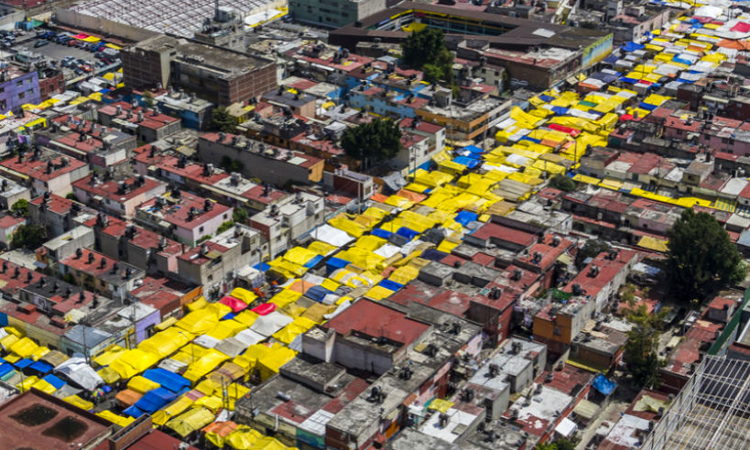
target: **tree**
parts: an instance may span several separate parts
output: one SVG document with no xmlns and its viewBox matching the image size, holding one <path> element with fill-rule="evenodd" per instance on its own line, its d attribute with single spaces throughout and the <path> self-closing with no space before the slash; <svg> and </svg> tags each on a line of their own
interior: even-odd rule
<svg viewBox="0 0 750 450">
<path fill-rule="evenodd" d="M 452 83 L 452 75 L 453 53 L 447 49 L 443 32 L 439 30 L 429 27 L 411 34 L 402 44 L 402 55 L 404 63 L 413 68 L 424 71 L 424 76 L 427 81 L 433 82 L 442 79 Z"/>
<path fill-rule="evenodd" d="M 598 239 L 592 239 L 587 241 L 581 249 L 579 249 L 576 255 L 575 262 L 576 266 L 580 268 L 582 267 L 585 260 L 590 257 L 595 257 L 601 253 L 610 249 L 609 243 Z"/>
<path fill-rule="evenodd" d="M 686 209 L 668 232 L 668 268 L 676 296 L 685 301 L 697 298 L 702 300 L 710 293 L 728 284 L 738 283 L 744 279 L 747 269 L 738 250 L 732 243 L 727 233 L 711 214 L 702 212 L 696 213 L 691 209 Z"/>
<path fill-rule="evenodd" d="M 244 165 L 241 161 L 233 159 L 226 155 L 224 155 L 220 162 L 220 166 L 224 169 L 229 172 L 242 172 Z"/>
<path fill-rule="evenodd" d="M 34 250 L 43 244 L 47 239 L 47 231 L 45 227 L 40 225 L 28 225 L 24 224 L 19 226 L 13 234 L 11 243 L 14 248 L 25 248 L 30 250 Z"/>
<path fill-rule="evenodd" d="M 539 444 L 535 447 L 535 450 L 575 450 L 578 440 L 576 439 L 559 438 L 553 442 L 549 443 Z"/>
<path fill-rule="evenodd" d="M 247 220 L 248 222 L 249 215 L 246 209 L 243 208 L 238 206 L 234 209 L 233 216 L 233 221 L 236 223 L 240 223 L 244 225 L 247 225 Z"/>
<path fill-rule="evenodd" d="M 229 230 L 234 224 L 234 222 L 230 220 L 230 221 L 223 222 L 217 230 L 217 236 L 225 231 Z"/>
<path fill-rule="evenodd" d="M 29 202 L 25 199 L 20 199 L 14 203 L 11 207 L 11 211 L 17 215 L 23 217 L 29 217 Z"/>
<path fill-rule="evenodd" d="M 153 96 L 149 90 L 145 91 L 142 97 L 142 100 L 146 108 L 153 108 L 155 104 L 155 100 Z"/>
<path fill-rule="evenodd" d="M 226 107 L 220 106 L 212 111 L 209 127 L 213 131 L 229 133 L 235 133 L 236 129 L 237 121 L 234 117 L 230 115 Z"/>
<path fill-rule="evenodd" d="M 355 127 L 346 129 L 343 134 L 341 141 L 341 145 L 347 156 L 361 161 L 361 165 L 367 166 L 370 161 L 380 162 L 395 157 L 403 147 L 401 142 L 402 132 L 398 125 L 393 121 L 389 119 L 377 119 L 371 122 L 362 124 Z"/>
<path fill-rule="evenodd" d="M 649 388 L 658 384 L 658 370 L 664 363 L 658 358 L 657 349 L 661 328 L 663 324 L 663 320 L 669 312 L 670 308 L 663 308 L 657 313 L 650 313 L 644 303 L 635 307 L 624 309 L 626 319 L 633 324 L 633 328 L 627 332 L 628 338 L 623 353 L 623 360 L 627 365 L 635 385 Z"/>
<path fill-rule="evenodd" d="M 550 186 L 556 189 L 566 192 L 570 192 L 576 189 L 576 185 L 574 181 L 570 178 L 564 175 L 556 175 L 550 179 Z"/>
</svg>

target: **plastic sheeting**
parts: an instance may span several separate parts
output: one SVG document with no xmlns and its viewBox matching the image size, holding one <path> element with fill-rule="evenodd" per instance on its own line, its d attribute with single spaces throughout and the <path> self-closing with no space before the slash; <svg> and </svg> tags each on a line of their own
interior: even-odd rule
<svg viewBox="0 0 750 450">
<path fill-rule="evenodd" d="M 121 357 L 114 361 L 109 367 L 113 370 L 123 379 L 128 379 L 143 372 L 147 369 L 155 365 L 159 362 L 159 356 L 139 349 L 132 349 L 123 353 Z"/>
<path fill-rule="evenodd" d="M 215 417 L 207 408 L 194 408 L 168 421 L 165 426 L 173 431 L 183 438 L 209 424 L 214 421 Z"/>
<path fill-rule="evenodd" d="M 145 378 L 159 384 L 162 387 L 176 393 L 190 386 L 190 381 L 178 374 L 170 372 L 162 368 L 148 369 L 143 374 L 143 378 Z"/>
<path fill-rule="evenodd" d="M 167 406 L 152 414 L 152 420 L 154 424 L 161 426 L 167 423 L 172 418 L 184 412 L 193 405 L 193 400 L 192 400 L 186 396 L 182 396 Z"/>
<path fill-rule="evenodd" d="M 608 379 L 602 374 L 598 374 L 592 382 L 592 386 L 598 391 L 604 395 L 608 395 L 612 393 L 616 387 L 616 383 Z"/>
<path fill-rule="evenodd" d="M 55 368 L 54 372 L 61 374 L 87 391 L 92 391 L 101 385 L 105 384 L 105 380 L 90 366 L 86 362 L 84 358 L 80 357 L 74 357 L 67 360 Z"/>
</svg>

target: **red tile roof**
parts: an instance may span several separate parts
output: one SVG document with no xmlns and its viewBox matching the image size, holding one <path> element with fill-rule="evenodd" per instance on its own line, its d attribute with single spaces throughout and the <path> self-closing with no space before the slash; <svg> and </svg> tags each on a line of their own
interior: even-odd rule
<svg viewBox="0 0 750 450">
<path fill-rule="evenodd" d="M 100 278 L 104 275 L 110 272 L 115 264 L 120 262 L 93 250 L 85 248 L 81 248 L 82 254 L 80 258 L 74 255 L 60 261 L 60 264 L 71 268 L 81 272 L 89 274 L 95 277 Z M 89 255 L 93 256 L 92 262 L 89 262 Z M 103 260 L 105 264 L 101 264 Z"/>
<path fill-rule="evenodd" d="M 46 205 L 46 209 L 57 214 L 62 215 L 68 214 L 70 211 L 74 202 L 73 201 L 55 194 L 50 194 L 50 198 Z M 41 205 L 43 201 L 43 196 L 39 196 L 31 201 L 32 204 L 37 205 Z"/>
<path fill-rule="evenodd" d="M 203 212 L 206 200 L 207 199 L 181 190 L 181 201 L 178 208 L 163 208 L 159 211 L 163 214 L 163 219 L 169 223 L 185 229 L 193 229 L 213 218 L 228 212 L 230 207 L 224 205 L 216 202 L 212 202 L 212 210 Z M 156 199 L 152 199 L 140 205 L 140 209 L 150 209 L 154 207 L 156 203 Z M 191 206 L 202 212 L 197 216 L 190 219 L 190 212 Z"/>
<path fill-rule="evenodd" d="M 498 239 L 502 241 L 511 243 L 526 247 L 533 244 L 536 239 L 536 235 L 527 232 L 504 226 L 493 223 L 487 223 L 479 228 L 476 232 L 472 234 L 473 237 L 485 240 L 491 238 Z"/>
<path fill-rule="evenodd" d="M 121 181 L 110 180 L 108 181 L 97 181 L 92 185 L 92 180 L 93 174 L 92 174 L 73 183 L 73 186 L 86 192 L 92 196 L 100 196 L 108 199 L 116 203 L 122 203 L 142 194 L 149 192 L 166 184 L 149 177 L 143 177 L 143 184 L 139 186 L 137 177 L 133 177 L 127 180 Z M 126 187 L 126 192 L 122 193 L 119 192 L 120 183 L 124 183 Z"/>
<path fill-rule="evenodd" d="M 573 284 L 579 284 L 583 290 L 584 294 L 593 297 L 597 295 L 632 259 L 638 256 L 638 252 L 632 250 L 620 249 L 615 260 L 610 260 L 606 251 L 599 255 L 567 285 L 562 290 L 571 294 Z M 599 269 L 598 275 L 592 277 L 590 268 L 595 264 Z"/>
<path fill-rule="evenodd" d="M 343 335 L 359 332 L 371 337 L 378 337 L 382 336 L 405 345 L 409 345 L 418 339 L 431 326 L 409 318 L 403 313 L 366 299 L 361 299 L 350 307 L 323 326 L 334 330 Z"/>
<path fill-rule="evenodd" d="M 156 114 L 154 111 L 149 111 L 144 108 L 138 107 L 134 108 L 132 104 L 125 102 L 118 102 L 102 107 L 97 111 L 101 114 L 133 123 L 144 128 L 157 130 L 180 120 L 179 119 L 160 113 Z M 143 121 L 138 122 L 138 112 L 143 112 Z M 122 107 L 122 111 L 118 116 L 116 113 L 116 106 Z M 128 110 L 132 111 L 132 116 L 128 120 L 127 115 Z"/>
<path fill-rule="evenodd" d="M 212 185 L 229 176 L 226 172 L 214 170 L 207 176 L 204 175 L 205 168 L 203 164 L 189 163 L 183 167 L 179 167 L 179 158 L 169 155 L 160 158 L 160 161 L 151 163 L 163 171 L 174 174 L 199 183 L 203 183 L 208 185 Z M 148 152 L 145 155 L 148 159 L 149 154 Z M 144 154 L 142 153 L 139 157 L 143 156 Z M 150 159 L 157 159 L 155 158 L 149 158 Z"/>
<path fill-rule="evenodd" d="M 25 157 L 21 163 L 18 157 L 11 157 L 6 159 L 0 163 L 3 167 L 41 181 L 48 181 L 70 173 L 71 172 L 87 165 L 86 163 L 66 156 L 59 156 L 46 161 L 40 160 L 34 160 Z"/>
<path fill-rule="evenodd" d="M 6 230 L 11 228 L 22 223 L 26 223 L 26 219 L 22 217 L 15 217 L 11 215 L 6 215 L 0 218 L 0 229 L 4 229 Z"/>
</svg>

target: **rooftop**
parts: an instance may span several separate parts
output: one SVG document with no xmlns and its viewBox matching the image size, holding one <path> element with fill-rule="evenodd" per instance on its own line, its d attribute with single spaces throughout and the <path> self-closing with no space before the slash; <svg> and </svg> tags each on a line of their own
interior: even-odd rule
<svg viewBox="0 0 750 450">
<path fill-rule="evenodd" d="M 170 116 L 156 111 L 136 106 L 130 103 L 121 101 L 103 107 L 99 109 L 99 114 L 111 116 L 113 120 L 118 120 L 123 123 L 127 123 L 134 124 L 140 127 L 156 130 L 168 125 L 179 121 L 179 119 Z"/>
<path fill-rule="evenodd" d="M 36 390 L 32 390 L 15 397 L 0 405 L 0 424 L 7 432 L 3 432 L 3 447 L 8 449 L 41 450 L 66 450 L 94 444 L 111 433 L 111 423 L 91 413 L 82 410 L 60 399 Z"/>
<path fill-rule="evenodd" d="M 179 191 L 179 197 L 174 196 L 174 192 L 165 194 L 161 196 L 147 201 L 140 205 L 138 209 L 146 214 L 165 221 L 168 223 L 184 229 L 193 229 L 213 218 L 227 213 L 231 208 L 224 205 L 184 191 Z"/>
<path fill-rule="evenodd" d="M 409 318 L 405 314 L 367 299 L 362 299 L 350 307 L 323 326 L 334 330 L 340 334 L 345 335 L 362 333 L 371 338 L 384 337 L 404 345 L 409 345 L 418 339 L 431 326 Z"/>
<path fill-rule="evenodd" d="M 73 171 L 88 166 L 83 162 L 48 150 L 38 157 L 11 157 L 0 162 L 0 166 L 4 167 L 18 173 L 40 181 L 48 181 L 68 174 Z"/>
<path fill-rule="evenodd" d="M 73 186 L 86 192 L 92 196 L 97 196 L 108 199 L 112 202 L 121 203 L 132 199 L 140 195 L 145 194 L 165 184 L 152 178 L 139 175 L 126 180 L 117 181 L 113 180 L 104 181 L 99 179 L 94 173 L 73 183 Z"/>
<path fill-rule="evenodd" d="M 141 278 L 145 273 L 141 270 L 128 264 L 113 259 L 93 250 L 83 248 L 75 255 L 71 256 L 60 261 L 60 264 L 97 278 L 106 282 L 114 286 L 122 285 L 132 278 Z"/>
<path fill-rule="evenodd" d="M 128 51 L 135 51 L 142 50 L 163 53 L 176 53 L 174 58 L 182 63 L 194 65 L 211 72 L 219 79 L 230 79 L 267 65 L 272 64 L 271 60 L 208 45 L 182 38 L 178 38 L 161 34 L 145 40 L 131 47 Z"/>
</svg>

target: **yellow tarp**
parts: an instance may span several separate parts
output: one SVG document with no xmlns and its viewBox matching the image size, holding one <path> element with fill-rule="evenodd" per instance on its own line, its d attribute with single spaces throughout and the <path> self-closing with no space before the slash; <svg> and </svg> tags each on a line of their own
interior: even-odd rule
<svg viewBox="0 0 750 450">
<path fill-rule="evenodd" d="M 191 433 L 198 430 L 214 421 L 215 417 L 207 408 L 194 408 L 168 421 L 165 426 L 175 432 L 180 436 L 184 438 Z"/>
<path fill-rule="evenodd" d="M 216 327 L 219 321 L 218 317 L 210 312 L 206 307 L 192 312 L 188 314 L 176 323 L 174 326 L 196 335 L 204 334 Z"/>
<path fill-rule="evenodd" d="M 375 286 L 365 293 L 364 296 L 375 301 L 379 301 L 388 297 L 394 294 L 394 292 L 384 287 L 380 286 Z"/>
<path fill-rule="evenodd" d="M 111 347 L 106 351 L 95 358 L 93 360 L 95 363 L 101 366 L 108 366 L 112 362 L 120 357 L 125 350 L 124 348 L 118 345 L 114 345 L 116 346 Z"/>
<path fill-rule="evenodd" d="M 26 378 L 22 381 L 20 383 L 16 384 L 16 386 L 21 392 L 25 392 L 29 390 L 32 386 L 40 380 L 37 376 L 31 376 L 27 378 Z"/>
<path fill-rule="evenodd" d="M 195 382 L 199 380 L 204 376 L 223 362 L 229 359 L 228 356 L 214 349 L 208 349 L 198 360 L 190 364 L 183 376 L 189 380 Z"/>
<path fill-rule="evenodd" d="M 226 444 L 235 450 L 255 450 L 254 444 L 263 436 L 260 432 L 245 425 L 240 425 L 231 433 L 225 439 Z"/>
<path fill-rule="evenodd" d="M 187 305 L 187 309 L 192 312 L 195 311 L 205 308 L 208 304 L 208 303 L 202 295 L 201 297 L 195 301 L 188 304 Z"/>
<path fill-rule="evenodd" d="M 194 336 L 193 334 L 175 327 L 171 327 L 161 332 L 157 333 L 151 337 L 141 342 L 137 348 L 159 356 L 162 359 L 177 351 L 181 347 L 187 344 Z"/>
<path fill-rule="evenodd" d="M 195 407 L 203 407 L 207 409 L 213 413 L 213 414 L 217 414 L 219 409 L 223 408 L 223 400 L 218 396 L 212 395 L 202 397 L 196 400 L 194 404 Z"/>
<path fill-rule="evenodd" d="M 0 339 L 0 345 L 6 350 L 10 349 L 9 348 L 20 340 L 19 337 L 13 334 L 10 334 Z"/>
<path fill-rule="evenodd" d="M 95 414 L 113 423 L 122 427 L 126 427 L 136 419 L 132 417 L 123 417 L 118 415 L 114 413 L 109 410 L 105 410 Z"/>
<path fill-rule="evenodd" d="M 431 401 L 428 408 L 430 410 L 434 410 L 438 411 L 442 413 L 446 413 L 455 403 L 445 400 L 441 399 L 436 399 Z"/>
<path fill-rule="evenodd" d="M 111 363 L 109 367 L 116 372 L 123 379 L 128 379 L 141 373 L 159 362 L 160 358 L 156 355 L 139 349 L 134 349 L 123 352 L 121 357 Z"/>
<path fill-rule="evenodd" d="M 128 382 L 127 387 L 132 390 L 141 394 L 144 394 L 149 391 L 160 387 L 160 384 L 153 381 L 145 378 L 141 376 L 135 376 Z"/>
<path fill-rule="evenodd" d="M 667 252 L 668 248 L 667 245 L 667 241 L 649 236 L 643 236 L 640 240 L 637 245 L 640 247 L 660 252 Z"/>
<path fill-rule="evenodd" d="M 226 320 L 218 322 L 220 323 L 212 330 L 205 334 L 219 340 L 223 340 L 234 336 L 241 331 L 247 328 L 247 326 L 240 322 L 235 320 Z"/>
<path fill-rule="evenodd" d="M 338 249 L 338 248 L 330 244 L 319 241 L 314 241 L 308 246 L 308 250 L 315 252 L 316 254 L 325 256 L 334 251 Z"/>
<path fill-rule="evenodd" d="M 77 395 L 73 395 L 65 398 L 63 400 L 81 409 L 88 411 L 94 409 L 94 404 L 81 398 Z"/>
<path fill-rule="evenodd" d="M 305 248 L 299 247 L 295 247 L 288 250 L 284 253 L 283 258 L 288 261 L 298 265 L 303 266 L 318 255 L 314 252 Z"/>
<path fill-rule="evenodd" d="M 30 387 L 34 387 L 33 388 L 51 395 L 52 394 L 56 392 L 58 390 L 53 385 L 42 379 L 40 379 Z"/>
<path fill-rule="evenodd" d="M 258 319 L 258 314 L 248 310 L 245 310 L 235 316 L 233 319 L 249 327 Z"/>
<path fill-rule="evenodd" d="M 279 368 L 291 360 L 296 356 L 297 352 L 288 348 L 278 345 L 274 345 L 269 353 L 259 358 L 256 365 L 260 372 L 261 380 L 264 381 L 279 372 Z"/>
<path fill-rule="evenodd" d="M 254 293 L 245 289 L 239 287 L 232 290 L 230 294 L 231 296 L 240 300 L 247 304 L 250 304 L 257 299 L 257 295 Z"/>
<path fill-rule="evenodd" d="M 103 379 L 106 384 L 113 384 L 121 378 L 118 372 L 113 369 L 109 367 L 105 367 L 96 373 Z"/>
<path fill-rule="evenodd" d="M 38 345 L 34 341 L 27 337 L 25 337 L 10 346 L 10 351 L 24 358 L 29 358 L 34 352 L 38 350 Z"/>
</svg>

